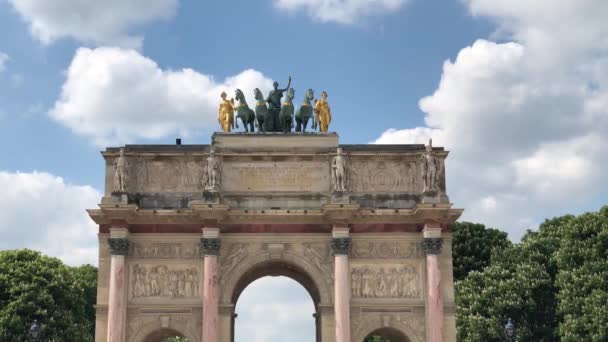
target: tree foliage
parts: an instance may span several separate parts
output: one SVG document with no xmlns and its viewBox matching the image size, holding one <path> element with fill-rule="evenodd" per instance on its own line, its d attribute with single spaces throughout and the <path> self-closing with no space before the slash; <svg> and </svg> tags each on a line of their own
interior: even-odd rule
<svg viewBox="0 0 608 342">
<path fill-rule="evenodd" d="M 485 268 L 473 270 L 463 279 L 456 283 L 458 341 L 501 341 L 505 322 L 511 317 L 516 323 L 518 341 L 608 341 L 608 248 L 608 206 L 597 212 L 576 216 L 568 215 L 545 221 L 536 232 L 528 232 L 520 243 L 493 252 Z M 480 263 L 486 262 L 487 254 L 482 254 Z M 454 253 L 455 264 L 459 255 Z"/>
<path fill-rule="evenodd" d="M 0 251 L 0 341 L 26 341 L 29 328 L 36 318 L 41 324 L 41 340 L 66 341 L 92 341 L 94 337 L 94 329 L 95 315 L 94 309 L 97 275 L 97 269 L 88 265 L 75 268 L 64 265 L 60 260 L 42 255 L 38 252 L 27 250 Z"/>
<path fill-rule="evenodd" d="M 511 245 L 506 233 L 496 229 L 490 228 L 486 228 L 484 225 L 467 222 L 456 222 L 453 228 L 454 281 L 463 280 L 471 271 L 482 271 L 490 262 L 492 254 L 498 252 Z"/>
</svg>

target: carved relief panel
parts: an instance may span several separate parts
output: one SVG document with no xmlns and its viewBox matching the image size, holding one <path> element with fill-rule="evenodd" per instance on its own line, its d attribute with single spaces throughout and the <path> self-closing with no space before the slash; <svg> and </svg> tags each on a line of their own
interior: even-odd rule
<svg viewBox="0 0 608 342">
<path fill-rule="evenodd" d="M 414 193 L 419 192 L 423 189 L 420 184 L 420 176 L 417 170 L 417 164 L 415 160 L 376 158 L 363 157 L 352 156 L 349 161 L 349 176 L 348 187 L 350 192 L 363 192 L 372 193 L 376 192 L 403 193 Z"/>
<path fill-rule="evenodd" d="M 417 264 L 409 262 L 389 265 L 367 264 L 359 264 L 351 266 L 351 280 L 352 294 L 353 298 L 383 298 L 406 299 L 422 299 L 421 273 Z"/>
<path fill-rule="evenodd" d="M 130 283 L 130 297 L 132 300 L 145 299 L 160 299 L 165 298 L 170 299 L 181 298 L 186 299 L 199 297 L 199 268 L 195 265 L 171 264 L 136 264 L 131 264 Z"/>
</svg>

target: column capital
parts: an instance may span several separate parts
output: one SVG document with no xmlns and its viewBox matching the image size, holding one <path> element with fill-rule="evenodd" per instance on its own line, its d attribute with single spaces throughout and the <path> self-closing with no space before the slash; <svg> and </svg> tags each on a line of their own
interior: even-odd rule
<svg viewBox="0 0 608 342">
<path fill-rule="evenodd" d="M 122 255 L 124 256 L 128 254 L 130 244 L 128 239 L 126 238 L 108 238 L 109 251 L 111 255 Z"/>
<path fill-rule="evenodd" d="M 352 244 L 352 239 L 349 237 L 342 237 L 338 238 L 332 238 L 331 244 L 332 254 L 335 255 L 349 255 L 351 250 Z"/>
<path fill-rule="evenodd" d="M 201 238 L 200 241 L 200 254 L 203 256 L 208 255 L 212 255 L 216 256 L 219 255 L 219 251 L 221 246 L 221 239 L 219 238 Z"/>
<path fill-rule="evenodd" d="M 422 248 L 426 255 L 439 255 L 441 252 L 442 245 L 443 239 L 439 237 L 427 237 L 429 238 L 424 238 L 422 242 Z"/>
</svg>

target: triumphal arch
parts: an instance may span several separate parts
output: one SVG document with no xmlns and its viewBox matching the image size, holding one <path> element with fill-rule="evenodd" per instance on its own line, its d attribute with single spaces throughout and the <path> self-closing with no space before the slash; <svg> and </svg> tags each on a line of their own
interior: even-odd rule
<svg viewBox="0 0 608 342">
<path fill-rule="evenodd" d="M 340 145 L 337 133 L 214 133 L 210 145 L 128 145 L 121 148 L 108 148 L 102 153 L 106 163 L 105 193 L 98 208 L 88 212 L 99 227 L 99 280 L 97 296 L 96 341 L 128 342 L 157 341 L 166 333 L 182 335 L 192 341 L 229 342 L 234 340 L 235 303 L 247 285 L 262 276 L 281 275 L 297 280 L 308 291 L 315 305 L 317 342 L 361 342 L 370 334 L 376 332 L 390 336 L 392 341 L 423 342 L 456 341 L 455 314 L 452 273 L 451 226 L 462 212 L 453 208 L 446 194 L 444 161 L 448 153 L 442 148 L 429 145 Z"/>
</svg>

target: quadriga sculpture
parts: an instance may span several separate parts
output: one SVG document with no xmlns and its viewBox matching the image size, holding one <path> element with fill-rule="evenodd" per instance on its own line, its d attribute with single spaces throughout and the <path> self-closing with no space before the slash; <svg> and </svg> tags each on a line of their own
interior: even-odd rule
<svg viewBox="0 0 608 342">
<path fill-rule="evenodd" d="M 295 132 L 306 132 L 306 128 L 309 121 L 312 117 L 313 121 L 311 125 L 313 128 L 315 125 L 313 113 L 313 109 L 311 103 L 314 97 L 314 93 L 312 89 L 309 89 L 305 92 L 303 101 L 295 116 L 296 121 L 296 125 Z"/>
<path fill-rule="evenodd" d="M 282 129 L 283 133 L 290 133 L 294 123 L 293 122 L 294 109 L 293 100 L 295 96 L 295 91 L 292 87 L 288 89 L 286 98 L 281 107 L 280 114 L 279 113 L 280 126 Z"/>
<path fill-rule="evenodd" d="M 262 93 L 258 88 L 254 88 L 254 95 L 256 102 L 255 110 L 255 114 L 257 122 L 258 132 L 266 132 L 265 122 L 268 117 L 268 108 L 266 102 Z"/>
<path fill-rule="evenodd" d="M 245 97 L 243 93 L 240 89 L 236 89 L 235 94 L 235 99 L 240 102 L 236 109 L 237 113 L 235 121 L 236 128 L 238 128 L 238 118 L 240 118 L 242 122 L 246 132 L 254 132 L 255 115 L 254 111 L 250 109 L 246 101 Z"/>
</svg>

